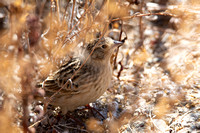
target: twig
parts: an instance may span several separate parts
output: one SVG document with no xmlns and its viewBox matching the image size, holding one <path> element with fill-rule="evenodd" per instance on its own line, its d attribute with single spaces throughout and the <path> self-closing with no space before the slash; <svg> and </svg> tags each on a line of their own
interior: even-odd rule
<svg viewBox="0 0 200 133">
<path fill-rule="evenodd" d="M 78 22 L 76 22 L 76 23 L 72 28 L 65 36 L 64 38 L 65 38 L 62 43 L 63 45 L 64 43 L 64 42 L 68 35 L 70 35 L 74 29 L 79 23 L 82 18 L 90 11 L 88 10 L 92 7 L 92 3 L 89 8 L 83 13 Z M 58 47 L 56 51 L 53 53 L 53 58 L 55 56 L 62 46 L 60 47 Z"/>
<path fill-rule="evenodd" d="M 71 15 L 72 13 L 71 17 L 70 28 L 71 30 L 73 23 L 74 12 L 76 1 L 77 0 L 73 0 L 73 5 Z"/>
<path fill-rule="evenodd" d="M 67 126 L 64 124 L 60 124 L 57 126 L 62 126 L 68 128 L 66 129 L 71 129 L 78 130 L 82 132 L 86 132 L 89 133 L 89 131 L 84 129 L 74 127 L 68 126 Z M 57 127 L 56 125 L 55 127 Z"/>
<path fill-rule="evenodd" d="M 139 29 L 140 37 L 140 41 L 136 49 L 135 50 L 136 52 L 138 48 L 139 49 L 142 45 L 143 47 L 144 38 L 143 34 L 144 30 L 143 23 L 143 17 L 140 17 L 139 20 Z M 143 13 L 144 0 L 141 0 L 140 9 L 140 13 L 144 14 Z"/>
<path fill-rule="evenodd" d="M 54 23 L 52 23 L 54 18 L 53 13 L 54 11 L 55 13 L 56 4 L 55 6 L 55 1 L 53 0 L 51 0 L 51 10 L 50 14 L 51 12 L 50 16 L 51 16 L 50 26 L 52 29 L 52 24 Z"/>
<path fill-rule="evenodd" d="M 70 1 L 68 1 L 67 6 L 66 4 L 64 14 L 62 20 L 62 26 L 66 15 L 67 8 L 69 4 Z"/>
<path fill-rule="evenodd" d="M 28 116 L 27 118 L 28 114 L 28 94 L 23 94 L 22 97 L 22 105 L 23 111 L 22 124 L 24 133 L 25 133 L 29 132 L 28 127 Z M 27 89 L 27 87 L 26 89 L 22 83 L 22 85 L 23 91 Z"/>
<path fill-rule="evenodd" d="M 68 42 L 68 40 L 71 40 L 72 39 L 79 34 L 84 31 L 86 32 L 91 28 L 93 27 L 91 26 L 89 27 L 85 27 L 87 28 L 82 29 L 76 33 L 63 43 L 64 44 Z"/>
<path fill-rule="evenodd" d="M 25 133 L 30 132 L 28 128 L 28 113 L 29 115 L 28 107 L 28 103 L 30 99 L 31 91 L 31 85 L 32 71 L 30 71 L 30 66 L 31 68 L 32 66 L 32 64 L 31 63 L 23 62 L 20 65 L 20 72 L 21 72 L 20 74 L 21 78 L 22 94 L 22 107 L 23 111 L 22 124 L 24 132 Z M 27 69 L 28 67 L 29 69 Z"/>
<path fill-rule="evenodd" d="M 57 18 L 59 24 L 60 22 L 60 7 L 59 0 L 56 0 L 57 12 Z"/>
<path fill-rule="evenodd" d="M 47 117 L 43 117 L 43 118 L 34 123 L 28 127 L 29 129 L 33 127 L 38 124 L 46 118 Z"/>
<path fill-rule="evenodd" d="M 116 64 L 118 52 L 119 52 L 119 47 L 121 46 L 118 46 L 117 49 L 114 60 L 114 68 L 112 69 L 116 69 L 117 67 L 117 62 Z M 121 41 L 122 34 L 123 32 L 123 27 L 122 29 L 123 25 L 123 21 L 121 19 L 121 24 L 122 22 L 121 26 L 119 38 L 119 41 Z"/>
<path fill-rule="evenodd" d="M 117 76 L 117 77 L 119 81 L 119 78 L 121 74 L 121 72 L 122 72 L 124 68 L 122 64 L 122 61 L 121 61 L 117 64 L 120 64 L 120 69 Z"/>
<path fill-rule="evenodd" d="M 113 19 L 111 20 L 112 22 L 122 20 L 133 19 L 131 18 L 139 17 L 148 16 L 155 15 L 168 16 L 177 17 L 179 16 L 171 13 L 164 12 L 160 12 L 158 13 L 152 13 L 142 14 L 138 13 L 140 14 L 137 13 L 131 16 L 128 16 L 120 18 Z"/>
<path fill-rule="evenodd" d="M 40 9 L 38 6 L 39 10 L 38 8 L 39 12 L 39 18 L 43 17 L 42 16 L 42 12 L 43 12 L 46 1 L 47 0 L 42 1 L 44 2 L 39 1 L 36 1 L 36 3 L 41 3 L 39 2 L 43 3 L 40 5 Z"/>
</svg>

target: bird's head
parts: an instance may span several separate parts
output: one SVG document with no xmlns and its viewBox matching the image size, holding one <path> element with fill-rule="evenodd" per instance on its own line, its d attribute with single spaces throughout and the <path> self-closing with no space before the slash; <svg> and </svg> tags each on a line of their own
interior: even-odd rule
<svg viewBox="0 0 200 133">
<path fill-rule="evenodd" d="M 88 44 L 86 50 L 89 55 L 92 51 L 91 58 L 93 60 L 99 61 L 104 60 L 109 60 L 111 56 L 116 48 L 124 43 L 125 42 L 117 41 L 116 41 L 108 37 L 106 37 L 104 38 L 95 40 L 94 42 Z"/>
</svg>

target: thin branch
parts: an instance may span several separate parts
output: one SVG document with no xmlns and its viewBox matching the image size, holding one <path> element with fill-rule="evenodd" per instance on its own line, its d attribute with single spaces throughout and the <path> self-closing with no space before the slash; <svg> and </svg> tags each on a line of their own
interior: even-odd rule
<svg viewBox="0 0 200 133">
<path fill-rule="evenodd" d="M 51 0 L 51 7 L 50 18 L 51 16 L 50 27 L 52 28 L 53 21 L 54 17 L 55 7 L 56 9 L 55 0 Z"/>
<path fill-rule="evenodd" d="M 70 35 L 74 29 L 79 23 L 82 18 L 89 12 L 91 7 L 92 7 L 92 3 L 89 8 L 82 14 L 78 22 L 76 22 L 76 23 L 72 28 L 65 36 L 64 38 L 66 39 L 68 35 Z M 58 49 L 53 53 L 53 56 L 55 56 L 62 46 L 60 47 L 56 48 Z M 66 40 L 63 40 L 62 44 L 64 44 L 64 41 Z"/>
<path fill-rule="evenodd" d="M 136 49 L 135 50 L 135 51 L 141 47 L 142 45 L 143 47 L 144 38 L 143 34 L 144 30 L 143 23 L 143 17 L 140 17 L 139 20 L 139 29 L 140 37 L 140 41 Z M 143 13 L 144 0 L 141 0 L 140 9 L 140 13 L 144 14 Z"/>
<path fill-rule="evenodd" d="M 114 60 L 114 69 L 118 68 L 117 67 L 117 62 L 116 64 L 118 52 L 119 52 L 119 47 L 121 46 L 117 47 L 117 49 Z M 121 21 L 121 28 L 119 37 L 119 41 L 121 41 L 121 39 L 123 31 L 123 21 Z"/>
<path fill-rule="evenodd" d="M 70 28 L 71 30 L 73 23 L 74 12 L 76 1 L 77 0 L 73 0 L 73 5 L 72 10 L 71 14 L 72 13 L 71 17 Z"/>
<path fill-rule="evenodd" d="M 66 17 L 67 8 L 69 4 L 69 2 L 67 2 L 67 5 L 65 7 L 64 16 L 63 14 L 62 21 L 62 25 L 63 25 L 65 17 Z"/>
<path fill-rule="evenodd" d="M 56 0 L 57 12 L 57 19 L 60 24 L 60 4 L 59 0 Z"/>
<path fill-rule="evenodd" d="M 28 127 L 29 129 L 35 126 L 45 119 L 47 117 L 44 117 L 34 123 Z"/>
<path fill-rule="evenodd" d="M 121 60 L 118 64 L 120 65 L 120 69 L 117 76 L 118 80 L 119 80 L 120 75 L 121 77 L 121 72 L 123 71 L 124 67 L 122 64 L 122 62 Z"/>
<path fill-rule="evenodd" d="M 168 16 L 177 17 L 179 16 L 171 13 L 164 12 L 160 12 L 158 13 L 152 13 L 142 14 L 138 13 L 140 14 L 137 13 L 131 16 L 128 16 L 120 18 L 112 19 L 111 22 L 122 20 L 133 19 L 131 18 L 139 17 L 148 16 L 155 15 Z"/>
</svg>

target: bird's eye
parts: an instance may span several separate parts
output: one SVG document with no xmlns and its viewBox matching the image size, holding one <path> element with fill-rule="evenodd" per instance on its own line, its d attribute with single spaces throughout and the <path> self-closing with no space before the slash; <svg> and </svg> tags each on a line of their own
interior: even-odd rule
<svg viewBox="0 0 200 133">
<path fill-rule="evenodd" d="M 100 46 L 104 49 L 105 49 L 109 46 L 105 45 Z"/>
</svg>

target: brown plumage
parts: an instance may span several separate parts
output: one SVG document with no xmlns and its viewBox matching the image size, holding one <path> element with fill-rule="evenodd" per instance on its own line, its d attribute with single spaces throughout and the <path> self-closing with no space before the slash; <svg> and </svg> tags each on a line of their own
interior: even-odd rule
<svg viewBox="0 0 200 133">
<path fill-rule="evenodd" d="M 103 39 L 94 41 L 93 43 L 88 44 L 84 52 L 83 56 L 78 56 L 71 59 L 63 64 L 58 70 L 53 73 L 41 84 L 46 93 L 46 97 L 51 97 L 55 92 L 56 94 L 49 103 L 55 106 L 60 106 L 63 114 L 67 113 L 67 111 L 71 111 L 75 109 L 79 106 L 82 106 L 95 101 L 97 99 L 104 93 L 109 86 L 112 76 L 112 68 L 110 62 L 110 58 L 113 52 L 116 47 L 122 44 L 122 42 L 117 42 L 117 43 L 113 40 L 109 38 L 105 38 Z M 88 60 L 84 64 L 81 69 L 79 69 L 88 56 L 89 56 Z M 62 87 L 63 87 L 57 94 L 56 92 Z M 74 77 L 71 80 L 72 74 Z M 93 50 L 93 52 L 90 56 L 90 54 Z M 65 83 L 68 81 L 66 85 Z M 74 74 L 77 71 L 75 75 Z"/>
</svg>

